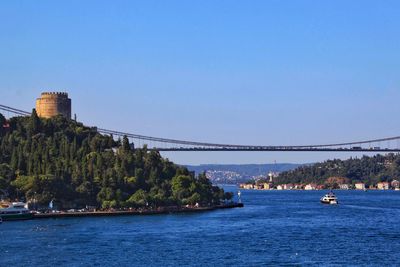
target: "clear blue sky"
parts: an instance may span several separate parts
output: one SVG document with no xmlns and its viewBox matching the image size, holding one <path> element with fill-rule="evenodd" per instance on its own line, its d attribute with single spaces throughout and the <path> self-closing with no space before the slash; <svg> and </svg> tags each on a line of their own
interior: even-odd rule
<svg viewBox="0 0 400 267">
<path fill-rule="evenodd" d="M 27 110 L 32 108 L 41 91 L 68 91 L 73 101 L 73 111 L 82 122 L 101 127 L 163 137 L 202 141 L 247 144 L 282 145 L 337 142 L 399 135 L 400 93 L 400 1 L 271 1 L 82 1 L 13 1 L 0 1 L 0 102 Z M 293 153 L 171 153 L 165 155 L 178 163 L 249 163 L 288 162 L 308 162 L 346 155 Z"/>
</svg>

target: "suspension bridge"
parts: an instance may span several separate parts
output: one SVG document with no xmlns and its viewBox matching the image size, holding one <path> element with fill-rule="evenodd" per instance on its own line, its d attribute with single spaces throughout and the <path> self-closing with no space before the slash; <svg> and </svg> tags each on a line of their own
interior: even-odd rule
<svg viewBox="0 0 400 267">
<path fill-rule="evenodd" d="M 262 145 L 244 145 L 226 144 L 190 141 L 164 138 L 148 136 L 100 128 L 95 127 L 99 133 L 120 137 L 127 136 L 132 143 L 139 147 L 145 146 L 146 144 L 149 150 L 165 151 L 257 151 L 296 152 L 377 152 L 393 153 L 400 152 L 400 136 L 350 142 L 309 145 L 279 146 L 274 145 L 270 146 Z M 23 110 L 0 104 L 0 110 L 8 113 L 8 117 L 12 114 L 18 116 L 30 116 L 31 113 Z"/>
</svg>

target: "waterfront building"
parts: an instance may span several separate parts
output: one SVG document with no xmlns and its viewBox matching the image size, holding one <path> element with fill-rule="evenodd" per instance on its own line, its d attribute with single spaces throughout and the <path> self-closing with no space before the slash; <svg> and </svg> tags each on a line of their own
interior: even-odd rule
<svg viewBox="0 0 400 267">
<path fill-rule="evenodd" d="M 254 189 L 254 186 L 251 184 L 244 184 L 243 187 L 243 189 Z"/>
<path fill-rule="evenodd" d="M 389 182 L 380 182 L 377 184 L 377 188 L 380 190 L 388 190 L 389 188 Z"/>
<path fill-rule="evenodd" d="M 294 187 L 294 189 L 299 190 L 304 189 L 304 186 L 301 184 L 295 184 Z"/>
<path fill-rule="evenodd" d="M 400 188 L 400 182 L 398 180 L 394 180 L 391 182 L 391 186 L 393 189 Z"/>
<path fill-rule="evenodd" d="M 307 184 L 304 189 L 307 190 L 316 190 L 317 186 L 316 184 Z"/>
<path fill-rule="evenodd" d="M 344 190 L 349 190 L 351 187 L 351 185 L 349 184 L 339 184 L 339 189 Z"/>
<path fill-rule="evenodd" d="M 262 184 L 258 184 L 258 183 L 254 185 L 254 189 L 259 189 L 260 190 L 264 188 L 264 185 Z"/>
<path fill-rule="evenodd" d="M 358 190 L 365 190 L 366 188 L 365 184 L 363 183 L 356 183 L 355 185 L 355 189 Z"/>
<path fill-rule="evenodd" d="M 36 111 L 39 117 L 44 118 L 50 118 L 58 115 L 62 115 L 67 118 L 71 119 L 71 99 L 68 98 L 68 94 L 63 92 L 45 92 L 41 94 L 41 97 L 36 100 Z"/>
<path fill-rule="evenodd" d="M 294 188 L 293 184 L 289 184 L 291 183 L 287 184 L 284 184 L 283 187 L 284 190 L 292 190 Z"/>
<path fill-rule="evenodd" d="M 265 190 L 269 190 L 273 189 L 273 184 L 271 183 L 264 183 L 263 186 L 264 191 Z"/>
</svg>

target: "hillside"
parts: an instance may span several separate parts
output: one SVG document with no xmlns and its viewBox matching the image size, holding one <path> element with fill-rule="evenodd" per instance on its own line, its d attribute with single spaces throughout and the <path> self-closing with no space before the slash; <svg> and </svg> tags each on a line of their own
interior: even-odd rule
<svg viewBox="0 0 400 267">
<path fill-rule="evenodd" d="M 301 166 L 294 170 L 281 173 L 277 179 L 275 180 L 277 184 L 296 183 L 309 183 L 324 184 L 329 177 L 341 177 L 346 178 L 350 183 L 363 182 L 367 184 L 367 186 L 376 184 L 376 183 L 384 181 L 389 181 L 400 178 L 400 154 L 389 154 L 387 155 L 376 155 L 372 157 L 364 156 L 361 158 L 353 158 L 346 160 L 342 160 L 336 159 L 310 165 Z"/>
<path fill-rule="evenodd" d="M 88 205 L 106 208 L 123 207 L 182 205 L 198 203 L 202 205 L 217 204 L 220 200 L 232 198 L 230 194 L 215 186 L 202 174 L 195 177 L 185 168 L 177 165 L 161 157 L 158 152 L 149 151 L 145 148 L 132 150 L 126 137 L 122 140 L 115 141 L 112 136 L 100 135 L 95 128 L 89 128 L 77 122 L 58 116 L 51 119 L 40 119 L 34 109 L 32 115 L 27 117 L 15 117 L 6 122 L 4 115 L 0 114 L 0 196 L 12 199 L 22 199 L 42 205 L 46 205 L 53 200 L 58 206 L 63 208 L 84 207 Z"/>
</svg>

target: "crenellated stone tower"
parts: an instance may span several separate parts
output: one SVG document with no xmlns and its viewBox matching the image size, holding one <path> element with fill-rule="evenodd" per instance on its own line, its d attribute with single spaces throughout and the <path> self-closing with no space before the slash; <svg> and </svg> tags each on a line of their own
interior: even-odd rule
<svg viewBox="0 0 400 267">
<path fill-rule="evenodd" d="M 71 117 L 71 99 L 68 98 L 68 93 L 62 92 L 45 92 L 41 94 L 41 97 L 36 100 L 36 111 L 39 117 L 46 118 L 50 118 L 60 114 L 70 119 Z"/>
</svg>

